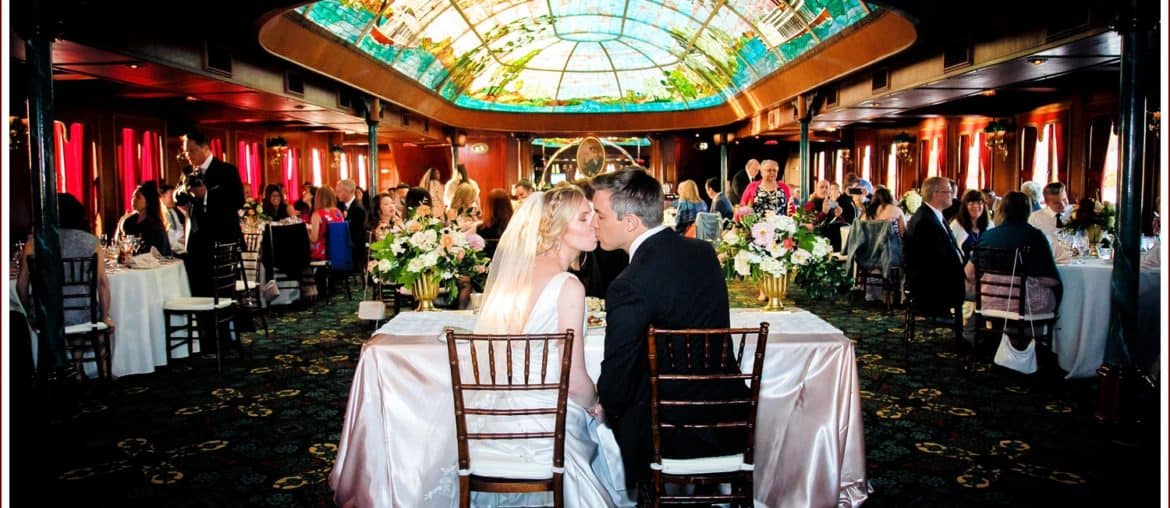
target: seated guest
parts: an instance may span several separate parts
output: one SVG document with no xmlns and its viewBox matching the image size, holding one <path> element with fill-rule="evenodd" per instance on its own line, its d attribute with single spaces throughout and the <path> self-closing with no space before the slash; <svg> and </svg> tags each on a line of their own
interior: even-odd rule
<svg viewBox="0 0 1170 508">
<path fill-rule="evenodd" d="M 186 236 L 186 226 L 187 218 L 185 210 L 179 206 L 175 198 L 175 187 L 165 183 L 160 188 L 160 199 L 168 228 L 167 233 L 169 244 L 174 254 L 181 254 L 185 252 Z"/>
<path fill-rule="evenodd" d="M 264 214 L 274 221 L 279 221 L 297 215 L 296 209 L 286 201 L 283 190 L 279 184 L 268 184 L 265 189 L 265 199 L 263 203 Z"/>
<path fill-rule="evenodd" d="M 951 204 L 953 189 L 948 179 L 943 177 L 930 177 L 922 184 L 923 204 L 909 221 L 904 239 L 904 260 L 907 277 L 910 284 L 915 305 L 923 315 L 949 315 L 952 309 L 960 309 L 964 298 L 964 262 L 950 230 L 943 221 L 942 210 Z"/>
<path fill-rule="evenodd" d="M 994 225 L 997 218 L 996 214 L 999 204 L 1000 198 L 991 188 L 984 188 L 981 193 L 984 201 L 984 208 L 987 212 L 990 224 Z"/>
<path fill-rule="evenodd" d="M 693 224 L 698 213 L 702 213 L 708 210 L 706 205 L 699 196 L 697 185 L 693 180 L 685 180 L 679 184 L 679 199 L 674 205 L 677 211 L 676 220 L 675 231 L 681 233 L 685 233 L 688 227 Z"/>
<path fill-rule="evenodd" d="M 302 199 L 296 203 L 294 207 L 303 222 L 310 222 L 318 188 L 310 185 L 302 191 Z"/>
<path fill-rule="evenodd" d="M 485 210 L 483 221 L 477 228 L 477 232 L 486 242 L 485 252 L 488 257 L 492 257 L 498 242 L 511 219 L 513 214 L 512 202 L 509 195 L 502 188 L 497 188 L 490 191 L 487 197 L 487 206 Z"/>
<path fill-rule="evenodd" d="M 824 206 L 825 214 L 818 227 L 819 233 L 829 239 L 834 250 L 839 251 L 843 250 L 841 230 L 850 228 L 857 214 L 854 201 L 849 194 L 842 193 L 839 185 L 835 182 L 831 182 L 828 198 Z"/>
<path fill-rule="evenodd" d="M 959 198 L 958 187 L 956 183 L 952 180 L 950 185 L 952 189 L 952 200 L 949 206 L 943 210 L 944 219 L 948 224 L 957 215 L 961 207 L 961 202 Z"/>
<path fill-rule="evenodd" d="M 730 220 L 733 218 L 734 210 L 731 202 L 723 193 L 718 191 L 718 179 L 713 177 L 707 179 L 705 183 L 707 196 L 712 200 L 708 210 L 719 214 L 722 219 Z"/>
<path fill-rule="evenodd" d="M 112 330 L 116 324 L 110 319 L 110 306 L 111 298 L 104 260 L 103 249 L 96 236 L 91 233 L 92 227 L 85 208 L 75 197 L 67 193 L 57 193 L 59 224 L 58 234 L 62 258 L 75 258 L 97 255 L 96 272 L 97 301 L 102 321 Z M 32 309 L 31 276 L 28 261 L 20 263 L 16 283 L 17 295 L 25 309 Z M 90 322 L 91 317 L 87 311 L 66 309 L 64 313 L 63 327 Z M 52 351 L 50 355 L 56 367 L 64 366 L 66 361 L 64 343 L 48 344 Z M 35 256 L 35 243 L 30 235 L 24 246 L 23 256 L 27 260 Z M 82 349 L 77 349 L 72 360 L 77 370 L 77 376 L 82 376 L 81 363 Z M 63 303 L 68 307 L 80 304 L 78 296 L 65 293 Z M 110 373 L 105 371 L 104 355 L 97 363 L 101 377 L 109 379 Z M 107 336 L 97 340 L 109 340 Z"/>
<path fill-rule="evenodd" d="M 1019 192 L 1011 192 L 1003 197 L 1001 205 L 1002 221 L 994 228 L 986 231 L 978 243 L 978 247 L 1008 248 L 1007 249 L 1028 247 L 1028 252 L 1025 261 L 1029 281 L 1035 281 L 1028 285 L 1025 312 L 1031 314 L 1053 313 L 1058 306 L 1063 290 L 1051 247 L 1041 231 L 1028 223 L 1030 203 L 1025 195 Z M 1002 300 L 996 301 L 985 299 L 981 306 L 985 309 L 1002 309 L 1008 304 Z M 973 263 L 966 263 L 966 277 L 969 284 L 973 284 L 975 271 Z"/>
<path fill-rule="evenodd" d="M 892 222 L 898 235 L 904 235 L 906 225 L 903 211 L 894 201 L 889 189 L 882 187 L 876 190 L 865 215 L 865 220 L 882 221 Z"/>
<path fill-rule="evenodd" d="M 1044 206 L 1042 204 L 1044 201 L 1042 196 L 1043 186 L 1037 182 L 1031 181 L 1027 181 L 1022 184 L 1020 189 L 1030 200 L 1030 209 L 1032 213 L 1039 210 Z"/>
<path fill-rule="evenodd" d="M 1054 181 L 1043 188 L 1043 207 L 1031 213 L 1027 220 L 1027 222 L 1038 229 L 1048 237 L 1050 241 L 1055 237 L 1057 231 L 1065 226 L 1070 218 L 1071 210 L 1064 184 Z"/>
<path fill-rule="evenodd" d="M 830 182 L 826 180 L 819 180 L 816 185 L 814 193 L 802 207 L 806 211 L 813 213 L 816 221 L 820 221 L 825 216 L 823 211 L 826 201 L 829 196 L 830 186 Z"/>
<path fill-rule="evenodd" d="M 962 252 L 965 260 L 970 260 L 971 252 L 979 242 L 982 235 L 992 227 L 983 194 L 976 190 L 969 190 L 964 195 L 960 209 L 954 219 L 950 222 L 949 226 L 956 240 L 956 244 Z"/>
<path fill-rule="evenodd" d="M 452 196 L 446 211 L 447 220 L 452 221 L 465 228 L 467 224 L 471 224 L 478 223 L 480 216 L 480 212 L 478 200 L 478 191 L 470 183 L 461 183 L 456 188 Z"/>
<path fill-rule="evenodd" d="M 367 223 L 365 229 L 367 233 L 373 241 L 379 241 L 385 238 L 392 228 L 402 222 L 402 218 L 395 197 L 388 193 L 379 193 L 374 198 L 372 207 L 368 216 Z"/>
<path fill-rule="evenodd" d="M 153 248 L 163 255 L 169 256 L 172 252 L 169 243 L 167 231 L 168 227 L 166 219 L 162 212 L 162 206 L 157 186 L 153 180 L 142 184 L 134 191 L 132 205 L 134 210 L 121 218 L 117 228 L 119 237 L 136 236 L 141 240 L 136 254 L 148 252 Z"/>
<path fill-rule="evenodd" d="M 338 222 L 343 222 L 345 219 L 341 211 L 337 207 L 336 200 L 333 190 L 324 186 L 317 189 L 314 204 L 314 210 L 308 224 L 308 234 L 310 242 L 310 260 L 319 261 L 327 259 L 326 248 L 329 223 Z"/>
</svg>

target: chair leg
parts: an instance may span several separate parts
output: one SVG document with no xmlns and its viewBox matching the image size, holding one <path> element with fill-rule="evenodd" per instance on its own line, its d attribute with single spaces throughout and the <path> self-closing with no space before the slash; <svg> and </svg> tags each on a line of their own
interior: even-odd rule
<svg viewBox="0 0 1170 508">
<path fill-rule="evenodd" d="M 553 480 L 553 500 L 554 508 L 564 508 L 564 496 L 563 473 L 555 473 Z"/>
</svg>

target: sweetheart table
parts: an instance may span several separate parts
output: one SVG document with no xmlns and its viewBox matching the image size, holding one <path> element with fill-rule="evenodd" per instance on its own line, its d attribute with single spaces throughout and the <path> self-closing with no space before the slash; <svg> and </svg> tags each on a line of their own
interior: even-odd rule
<svg viewBox="0 0 1170 508">
<path fill-rule="evenodd" d="M 335 464 L 329 478 L 339 507 L 457 507 L 457 484 L 451 485 L 457 457 L 454 416 L 446 345 L 441 338 L 445 327 L 471 330 L 476 317 L 469 311 L 403 312 L 379 329 L 363 347 L 352 384 Z M 862 418 L 854 345 L 842 332 L 808 311 L 765 312 L 745 309 L 731 309 L 732 327 L 754 327 L 764 320 L 771 324 L 762 376 L 756 434 L 755 505 L 776 508 L 858 506 L 868 497 Z M 585 359 L 590 377 L 596 381 L 603 354 L 605 328 L 589 328 L 585 334 Z"/>
</svg>

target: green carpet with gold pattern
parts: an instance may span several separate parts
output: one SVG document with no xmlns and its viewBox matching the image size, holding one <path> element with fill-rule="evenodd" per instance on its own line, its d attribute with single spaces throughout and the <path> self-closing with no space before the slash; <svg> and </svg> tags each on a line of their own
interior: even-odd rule
<svg viewBox="0 0 1170 508">
<path fill-rule="evenodd" d="M 336 451 L 354 367 L 371 326 L 355 317 L 357 302 L 338 297 L 328 302 L 271 316 L 271 338 L 261 333 L 245 333 L 246 357 L 228 350 L 221 375 L 210 356 L 182 362 L 152 374 L 124 377 L 108 385 L 89 382 L 80 389 L 80 403 L 49 419 L 52 409 L 41 406 L 49 395 L 38 391 L 31 397 L 12 394 L 10 491 L 15 506 L 53 506 L 71 504 L 133 506 L 332 506 L 327 479 Z M 1158 502 L 1159 458 L 1156 421 L 1119 432 L 1094 423 L 1098 389 L 1094 380 L 1064 381 L 1055 375 L 1024 377 L 989 364 L 990 353 L 969 370 L 967 353 L 942 329 L 923 329 L 909 346 L 903 339 L 903 313 L 844 300 L 803 301 L 795 290 L 796 303 L 821 315 L 855 341 L 862 393 L 867 464 L 873 492 L 866 506 L 965 506 L 1062 504 L 1080 506 L 1127 497 L 1140 507 Z M 734 305 L 756 306 L 754 289 L 735 286 Z"/>
</svg>

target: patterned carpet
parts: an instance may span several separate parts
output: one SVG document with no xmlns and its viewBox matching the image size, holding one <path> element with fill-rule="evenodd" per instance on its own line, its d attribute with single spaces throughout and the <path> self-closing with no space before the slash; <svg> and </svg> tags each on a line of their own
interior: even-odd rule
<svg viewBox="0 0 1170 508">
<path fill-rule="evenodd" d="M 40 405 L 49 394 L 20 397 L 13 392 L 10 482 L 13 506 L 56 506 L 76 503 L 129 506 L 332 506 L 327 478 L 334 457 L 355 363 L 371 327 L 354 316 L 357 302 L 336 298 L 328 302 L 271 316 L 272 335 L 245 334 L 245 358 L 229 350 L 219 375 L 213 358 L 197 358 L 148 375 L 124 377 L 111 384 L 87 383 L 80 390 L 79 404 L 52 418 L 36 417 L 53 413 Z M 923 329 L 908 347 L 902 337 L 902 314 L 846 301 L 803 301 L 796 291 L 796 303 L 823 316 L 856 342 L 864 411 L 868 469 L 873 492 L 867 506 L 1028 506 L 1041 503 L 1081 506 L 1128 497 L 1136 507 L 1157 504 L 1159 478 L 1158 420 L 1126 429 L 1108 429 L 1095 423 L 1096 381 L 1063 381 L 1055 375 L 1026 377 L 992 366 L 986 358 L 968 371 L 967 352 L 957 346 L 944 329 Z M 737 305 L 756 306 L 751 288 L 735 287 L 733 299 Z"/>
</svg>

